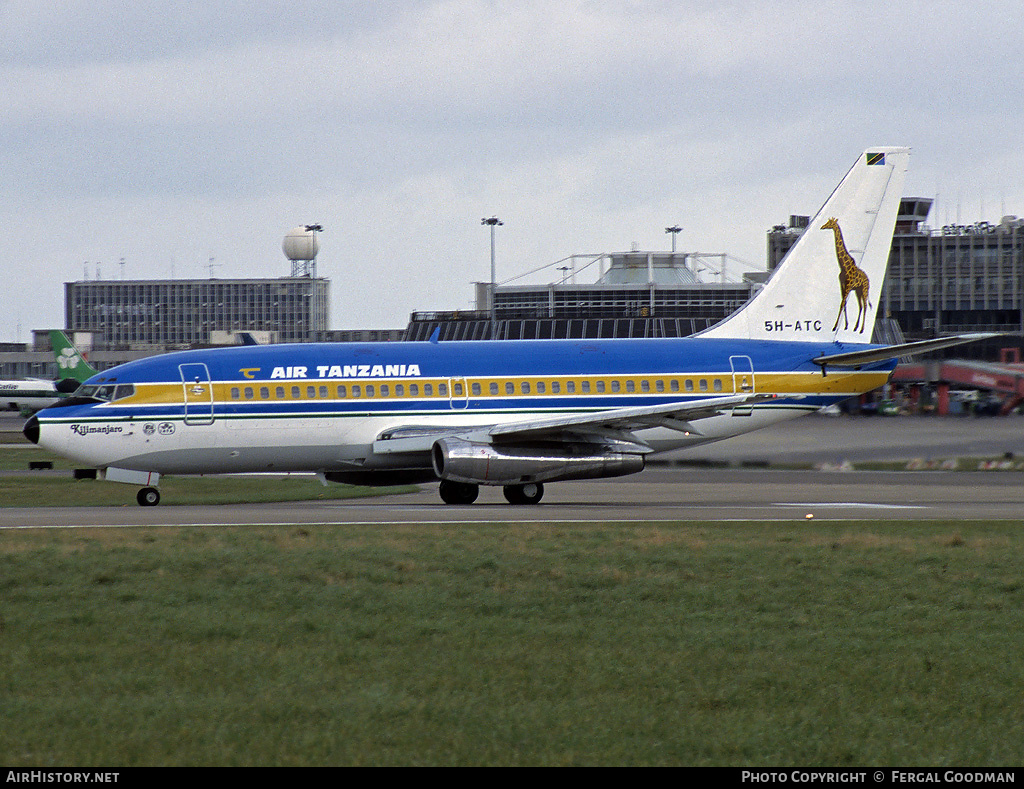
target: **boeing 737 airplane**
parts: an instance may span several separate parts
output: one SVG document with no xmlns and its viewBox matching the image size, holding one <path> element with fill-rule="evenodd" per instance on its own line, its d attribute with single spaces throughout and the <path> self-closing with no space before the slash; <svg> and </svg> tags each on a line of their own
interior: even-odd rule
<svg viewBox="0 0 1024 789">
<path fill-rule="evenodd" d="M 105 479 L 143 485 L 136 498 L 144 506 L 158 503 L 160 474 L 313 471 L 326 483 L 391 484 L 440 480 L 440 497 L 447 503 L 472 503 L 482 485 L 502 486 L 511 504 L 539 503 L 545 482 L 619 476 L 641 471 L 650 453 L 689 447 L 742 434 L 869 391 L 886 383 L 898 357 L 986 337 L 976 334 L 887 347 L 870 344 L 909 155 L 907 148 L 881 147 L 864 151 L 763 288 L 743 308 L 707 331 L 688 338 L 267 345 L 179 352 L 128 363 L 90 378 L 75 396 L 39 412 L 25 425 L 25 435 L 40 446 L 103 470 Z"/>
<path fill-rule="evenodd" d="M 92 368 L 63 332 L 59 331 L 50 331 L 51 343 L 61 377 L 56 382 L 40 379 L 0 380 L 0 403 L 5 409 L 19 411 L 25 414 L 30 414 L 54 404 L 74 391 L 90 377 L 96 375 L 96 370 Z"/>
</svg>

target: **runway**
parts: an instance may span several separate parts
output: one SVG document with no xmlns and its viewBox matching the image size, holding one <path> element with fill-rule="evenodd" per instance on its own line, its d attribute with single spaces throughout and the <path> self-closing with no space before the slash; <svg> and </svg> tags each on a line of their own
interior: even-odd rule
<svg viewBox="0 0 1024 789">
<path fill-rule="evenodd" d="M 1024 520 L 1024 475 L 1019 471 L 892 471 L 786 470 L 780 464 L 796 461 L 836 464 L 847 459 L 928 459 L 964 456 L 1012 456 L 1024 460 L 1024 417 L 978 419 L 805 417 L 790 423 L 668 458 L 707 466 L 654 466 L 635 476 L 616 479 L 551 483 L 540 506 L 508 506 L 499 488 L 482 488 L 479 500 L 471 506 L 442 505 L 434 485 L 423 485 L 418 493 L 380 498 L 252 505 L 174 506 L 172 501 L 153 508 L 139 508 L 127 488 L 124 507 L 0 508 L 0 527 L 211 526 L 234 524 L 277 524 L 294 525 L 371 523 L 383 526 L 396 523 L 658 523 L 682 521 L 748 521 L 781 522 L 833 520 L 903 521 L 908 520 Z M 745 468 L 742 464 L 757 464 L 762 468 Z"/>
<path fill-rule="evenodd" d="M 136 507 L 0 508 L 0 527 L 173 526 L 210 526 L 236 524 L 281 524 L 292 525 L 372 523 L 383 525 L 398 523 L 553 523 L 576 522 L 605 523 L 642 523 L 688 521 L 805 521 L 810 514 L 815 520 L 1024 520 L 1024 490 L 1019 472 L 838 472 L 723 469 L 709 470 L 652 469 L 630 478 L 605 481 L 560 483 L 549 485 L 542 505 L 513 507 L 505 502 L 499 488 L 482 488 L 480 499 L 471 506 L 442 505 L 431 485 L 414 494 L 367 499 L 250 505 Z"/>
</svg>

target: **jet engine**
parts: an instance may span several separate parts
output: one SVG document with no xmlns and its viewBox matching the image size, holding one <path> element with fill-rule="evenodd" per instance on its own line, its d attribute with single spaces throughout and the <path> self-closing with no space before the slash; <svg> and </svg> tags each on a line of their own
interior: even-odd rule
<svg viewBox="0 0 1024 789">
<path fill-rule="evenodd" d="M 488 485 L 520 485 L 527 483 L 622 476 L 639 472 L 644 469 L 644 455 L 610 451 L 596 445 L 507 446 L 467 441 L 456 438 L 445 438 L 434 442 L 430 453 L 435 474 L 443 480 Z"/>
</svg>

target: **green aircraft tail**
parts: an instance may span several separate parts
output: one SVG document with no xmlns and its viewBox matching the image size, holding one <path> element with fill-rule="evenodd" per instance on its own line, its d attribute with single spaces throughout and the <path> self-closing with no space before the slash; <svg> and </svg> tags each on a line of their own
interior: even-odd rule
<svg viewBox="0 0 1024 789">
<path fill-rule="evenodd" d="M 98 372 L 89 364 L 63 331 L 55 330 L 50 332 L 50 338 L 52 347 L 58 367 L 58 378 L 62 380 L 67 379 L 72 379 L 82 383 Z"/>
</svg>

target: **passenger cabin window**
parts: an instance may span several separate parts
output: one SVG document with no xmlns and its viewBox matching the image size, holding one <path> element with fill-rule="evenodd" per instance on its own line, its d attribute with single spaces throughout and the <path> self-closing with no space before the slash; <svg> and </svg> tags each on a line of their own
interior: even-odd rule
<svg viewBox="0 0 1024 789">
<path fill-rule="evenodd" d="M 390 386 L 386 384 L 382 384 L 380 387 L 380 395 L 383 397 L 390 397 Z"/>
<path fill-rule="evenodd" d="M 557 381 L 553 381 L 551 384 L 551 391 L 554 395 L 560 393 L 560 383 Z"/>
<path fill-rule="evenodd" d="M 344 385 L 337 385 L 337 398 L 347 398 L 347 387 Z"/>
<path fill-rule="evenodd" d="M 685 390 L 688 392 L 694 392 L 694 384 L 692 379 L 686 379 L 685 384 Z"/>
<path fill-rule="evenodd" d="M 319 396 L 324 399 L 328 398 L 328 387 L 325 385 L 321 385 L 319 388 Z"/>
<path fill-rule="evenodd" d="M 441 382 L 438 386 L 438 395 L 443 397 L 448 395 L 447 384 Z"/>
<path fill-rule="evenodd" d="M 254 398 L 254 391 L 252 387 L 245 387 L 244 391 L 244 395 L 245 399 L 249 400 Z"/>
<path fill-rule="evenodd" d="M 541 394 L 545 393 L 546 389 L 546 383 L 540 380 L 537 384 L 537 394 Z"/>
<path fill-rule="evenodd" d="M 591 390 L 591 385 L 589 381 L 581 381 L 581 392 L 585 394 L 589 394 Z"/>
<path fill-rule="evenodd" d="M 521 394 L 530 394 L 531 387 L 529 382 L 525 381 L 521 383 Z"/>
<path fill-rule="evenodd" d="M 496 381 L 489 384 L 489 391 L 490 395 L 499 395 L 499 387 Z"/>
<path fill-rule="evenodd" d="M 260 387 L 260 398 L 265 400 L 270 398 L 270 394 L 269 387 Z"/>
<path fill-rule="evenodd" d="M 296 400 L 301 398 L 301 391 L 299 386 L 291 386 L 291 398 Z"/>
<path fill-rule="evenodd" d="M 567 381 L 566 384 L 566 394 L 575 394 L 575 381 Z"/>
<path fill-rule="evenodd" d="M 714 379 L 713 384 L 713 390 L 716 392 L 721 392 L 723 388 L 722 381 L 719 379 Z"/>
<path fill-rule="evenodd" d="M 672 379 L 670 382 L 670 388 L 671 392 L 679 392 L 680 388 L 678 379 Z"/>
<path fill-rule="evenodd" d="M 433 385 L 429 383 L 425 383 L 423 388 L 424 390 L 424 396 L 428 397 L 433 396 Z"/>
<path fill-rule="evenodd" d="M 357 398 L 361 397 L 362 393 L 361 386 L 359 385 L 352 385 L 351 389 L 352 397 Z"/>
<path fill-rule="evenodd" d="M 511 395 L 515 393 L 515 388 L 514 383 L 510 381 L 511 382 L 506 382 L 505 387 L 505 394 Z"/>
<path fill-rule="evenodd" d="M 366 385 L 365 389 L 366 397 L 370 398 L 375 397 L 376 393 L 374 385 Z"/>
<path fill-rule="evenodd" d="M 395 394 L 398 398 L 404 396 L 405 392 L 405 388 L 403 384 L 397 384 L 395 387 Z"/>
<path fill-rule="evenodd" d="M 306 386 L 306 395 L 307 399 L 314 399 L 316 396 L 316 388 L 313 386 Z"/>
<path fill-rule="evenodd" d="M 419 396 L 419 384 L 409 384 L 409 394 L 414 397 Z"/>
<path fill-rule="evenodd" d="M 700 391 L 704 392 L 708 391 L 708 384 L 706 379 L 700 379 L 698 384 Z"/>
<path fill-rule="evenodd" d="M 282 386 L 277 386 L 275 391 L 275 395 L 277 399 L 285 399 L 285 388 Z"/>
<path fill-rule="evenodd" d="M 611 392 L 616 393 L 620 392 L 620 382 L 617 380 L 613 380 L 611 383 Z"/>
<path fill-rule="evenodd" d="M 472 395 L 476 396 L 480 396 L 482 394 L 481 387 L 480 383 L 476 382 L 471 384 L 471 391 Z"/>
<path fill-rule="evenodd" d="M 240 399 L 241 395 L 241 390 L 237 387 L 232 387 L 230 391 L 230 395 L 231 399 L 235 400 Z"/>
<path fill-rule="evenodd" d="M 605 382 L 601 380 L 598 380 L 595 387 L 597 393 L 605 393 Z"/>
</svg>

